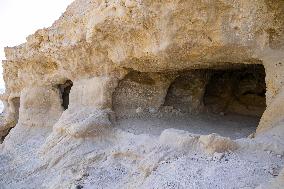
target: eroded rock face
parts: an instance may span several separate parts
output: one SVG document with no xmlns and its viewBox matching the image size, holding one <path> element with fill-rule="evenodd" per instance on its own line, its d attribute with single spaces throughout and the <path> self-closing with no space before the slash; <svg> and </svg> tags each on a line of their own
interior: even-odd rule
<svg viewBox="0 0 284 189">
<path fill-rule="evenodd" d="M 168 90 L 168 93 L 165 99 L 165 105 L 169 106 L 173 106 L 175 109 L 179 109 L 184 112 L 194 113 L 197 112 L 202 111 L 203 105 L 203 98 L 205 93 L 206 87 L 206 85 L 208 81 L 208 76 L 206 72 L 197 70 L 193 70 L 195 71 L 186 72 L 178 74 L 177 78 L 174 80 Z"/>
<path fill-rule="evenodd" d="M 134 1 L 130 0 L 107 1 L 95 0 L 77 0 L 68 7 L 66 11 L 51 27 L 39 30 L 34 34 L 29 36 L 26 43 L 12 48 L 5 49 L 7 59 L 3 63 L 6 92 L 1 95 L 5 108 L 0 127 L 0 137 L 5 136 L 10 129 L 14 127 L 3 143 L 3 153 L 15 155 L 14 147 L 18 151 L 30 149 L 31 153 L 27 155 L 25 161 L 34 158 L 37 164 L 28 170 L 39 170 L 43 167 L 56 167 L 64 172 L 67 165 L 73 165 L 79 160 L 82 164 L 80 170 L 94 160 L 103 164 L 103 160 L 113 153 L 112 146 L 118 148 L 118 154 L 138 162 L 135 171 L 144 170 L 143 177 L 132 177 L 136 182 L 126 182 L 130 188 L 151 186 L 151 180 L 143 183 L 164 158 L 166 150 L 158 150 L 165 143 L 171 147 L 191 145 L 198 140 L 205 145 L 204 149 L 211 153 L 237 149 L 235 142 L 225 138 L 219 138 L 212 135 L 201 137 L 178 132 L 169 135 L 180 139 L 177 143 L 167 141 L 167 133 L 162 134 L 159 140 L 140 137 L 137 146 L 150 145 L 143 153 L 135 146 L 131 153 L 120 149 L 133 143 L 134 137 L 113 129 L 115 117 L 127 116 L 145 111 L 155 113 L 165 106 L 185 112 L 196 113 L 209 110 L 220 112 L 228 111 L 262 116 L 256 132 L 256 140 L 265 145 L 267 138 L 271 139 L 270 149 L 281 153 L 283 146 L 277 144 L 284 139 L 283 131 L 284 84 L 284 2 L 280 0 L 230 1 L 232 0 L 204 1 L 190 0 L 186 1 L 170 0 L 162 2 L 151 0 Z M 236 68 L 240 65 L 258 65 L 263 66 L 265 74 L 258 74 L 258 71 L 250 70 L 251 76 L 243 76 L 246 71 Z M 69 187 L 71 183 L 60 183 L 64 178 L 52 178 L 58 181 L 56 187 Z M 33 146 L 24 144 L 33 144 L 33 139 L 39 141 Z M 209 74 L 207 70 L 220 70 Z M 35 133 L 44 127 L 42 134 Z M 17 142 L 17 135 L 24 134 Z M 46 181 L 44 187 L 52 186 Z M 9 186 L 18 186 L 11 181 Z M 116 159 L 121 156 L 110 156 Z M 54 157 L 47 152 L 53 152 Z M 80 157 L 89 154 L 81 160 Z"/>
<path fill-rule="evenodd" d="M 164 74 L 154 73 L 131 72 L 121 81 L 120 81 L 118 86 L 113 94 L 113 107 L 118 116 L 122 116 L 134 114 L 141 109 L 141 111 L 156 111 L 164 105 L 169 86 L 174 77 L 174 76 Z"/>
<path fill-rule="evenodd" d="M 233 2 L 224 0 L 217 3 L 193 1 L 168 1 L 161 4 L 153 1 L 111 1 L 107 2 L 95 1 L 75 1 L 69 8 L 64 15 L 49 28 L 37 31 L 34 35 L 29 36 L 26 44 L 13 48 L 6 48 L 7 61 L 4 61 L 4 75 L 7 90 L 4 99 L 8 100 L 14 96 L 18 96 L 23 88 L 34 85 L 48 84 L 53 86 L 64 83 L 68 79 L 74 82 L 85 78 L 98 77 L 107 75 L 113 78 L 122 78 L 128 71 L 124 68 L 130 68 L 142 72 L 154 72 L 181 71 L 194 68 L 211 68 L 227 63 L 264 64 L 266 74 L 267 94 L 266 92 L 267 111 L 269 111 L 270 105 L 281 89 L 283 78 L 283 18 L 283 1 L 257 1 L 253 2 L 243 1 Z M 274 120 L 263 120 L 260 128 L 267 128 L 274 124 Z"/>
<path fill-rule="evenodd" d="M 265 79 L 265 74 L 263 66 L 259 65 L 247 65 L 243 67 L 242 66 L 238 69 L 225 70 L 221 70 L 211 71 L 211 76 L 207 85 L 206 90 L 204 97 L 204 102 L 206 106 L 210 109 L 215 112 L 235 112 L 241 114 L 256 116 L 261 116 L 264 111 L 266 106 L 265 95 L 266 90 Z"/>
</svg>

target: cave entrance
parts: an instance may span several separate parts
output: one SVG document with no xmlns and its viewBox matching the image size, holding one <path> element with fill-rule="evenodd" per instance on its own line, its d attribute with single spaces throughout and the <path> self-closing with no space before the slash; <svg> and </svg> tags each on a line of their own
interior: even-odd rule
<svg viewBox="0 0 284 189">
<path fill-rule="evenodd" d="M 178 76 L 170 86 L 165 99 L 165 105 L 171 106 L 182 111 L 184 113 L 198 113 L 207 112 L 221 114 L 233 114 L 233 113 L 250 116 L 260 117 L 264 111 L 266 106 L 265 95 L 266 90 L 265 79 L 265 71 L 263 65 L 248 65 L 236 64 L 214 69 L 206 69 L 192 70 L 179 73 Z"/>
<path fill-rule="evenodd" d="M 220 70 L 211 70 L 210 77 L 207 84 L 203 99 L 204 106 L 207 111 L 217 113 L 225 114 L 229 113 L 233 113 L 250 116 L 261 117 L 266 107 L 265 93 L 266 93 L 265 75 L 265 71 L 263 65 L 245 65 L 238 69 Z"/>
<path fill-rule="evenodd" d="M 69 96 L 71 89 L 73 85 L 73 82 L 71 80 L 67 80 L 64 84 L 60 84 L 59 87 L 60 93 L 61 91 L 62 102 L 62 106 L 64 109 L 64 110 L 68 109 L 69 103 Z"/>
<path fill-rule="evenodd" d="M 154 73 L 144 73 L 133 71 L 128 74 L 119 84 L 113 95 L 113 108 L 118 116 L 118 126 L 131 132 L 139 134 L 143 133 L 147 133 L 159 135 L 164 129 L 171 128 L 186 130 L 193 133 L 200 134 L 206 134 L 215 133 L 235 139 L 246 137 L 255 131 L 261 116 L 266 107 L 265 96 L 266 89 L 265 80 L 265 71 L 262 65 L 228 64 L 223 66 L 211 68 L 180 71 L 178 72 Z"/>
</svg>

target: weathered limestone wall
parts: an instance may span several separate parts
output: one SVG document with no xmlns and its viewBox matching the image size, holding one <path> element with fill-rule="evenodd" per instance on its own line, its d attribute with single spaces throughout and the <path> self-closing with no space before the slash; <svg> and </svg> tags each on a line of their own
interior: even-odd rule
<svg viewBox="0 0 284 189">
<path fill-rule="evenodd" d="M 51 127 L 57 122 L 63 111 L 63 107 L 61 105 L 62 100 L 60 96 L 59 91 L 57 88 L 50 86 L 35 86 L 27 88 L 22 90 L 20 98 L 20 110 L 19 122 L 25 125 L 34 126 Z"/>
<path fill-rule="evenodd" d="M 174 75 L 170 75 L 155 73 L 144 73 L 131 71 L 123 80 L 121 80 L 113 95 L 113 108 L 117 115 L 118 116 L 123 116 L 132 115 L 140 112 L 153 112 L 151 113 L 157 112 L 162 105 L 164 105 L 166 95 L 171 82 L 175 76 Z"/>
<path fill-rule="evenodd" d="M 234 113 L 261 117 L 266 107 L 265 100 L 265 93 L 266 89 L 265 80 L 265 72 L 262 65 L 246 65 L 240 64 L 236 65 L 232 64 L 231 65 L 221 66 L 218 68 L 188 70 L 190 71 L 154 73 L 156 72 L 138 72 L 132 71 L 126 75 L 124 79 L 120 80 L 113 94 L 113 109 L 118 117 L 138 115 L 142 113 L 156 113 L 164 108 L 169 108 L 174 109 L 182 113 L 187 113 L 191 114 L 205 112 L 224 113 Z"/>
<path fill-rule="evenodd" d="M 283 50 L 274 50 L 276 51 L 269 50 L 269 51 L 263 54 L 263 63 L 265 68 L 266 76 L 266 88 L 267 86 L 266 93 L 266 104 L 267 106 L 258 127 L 257 132 L 261 132 L 270 129 L 284 119 L 283 113 L 283 98 L 284 92 L 283 94 L 284 86 L 283 88 L 284 78 L 284 68 L 283 61 L 284 59 Z"/>
<path fill-rule="evenodd" d="M 112 104 L 112 94 L 117 85 L 118 81 L 118 79 L 109 77 L 95 77 L 91 78 L 78 80 L 73 81 L 73 87 L 71 88 L 69 109 L 73 110 L 77 110 L 79 106 L 80 107 L 94 107 L 103 109 L 107 108 L 111 108 Z"/>
<path fill-rule="evenodd" d="M 6 82 L 6 91 L 4 101 L 12 98 L 15 94 L 19 95 L 22 89 L 35 84 L 39 86 L 43 83 L 54 86 L 62 83 L 68 79 L 74 81 L 86 78 L 102 76 L 111 77 L 117 73 L 125 72 L 125 68 L 129 68 L 143 72 L 157 72 L 180 71 L 193 68 L 205 68 L 224 63 L 264 64 L 266 70 L 267 96 L 268 113 L 271 105 L 281 89 L 284 80 L 283 75 L 283 1 L 277 1 L 261 0 L 252 2 L 244 0 L 235 2 L 224 0 L 217 3 L 196 1 L 166 1 L 161 4 L 154 1 L 118 1 L 103 2 L 99 1 L 91 1 L 87 3 L 82 0 L 78 0 L 69 6 L 65 14 L 49 28 L 40 30 L 27 38 L 27 43 L 21 45 L 14 48 L 6 48 L 7 61 L 3 61 L 4 71 L 4 78 Z M 274 123 L 267 115 L 261 121 L 261 128 L 270 127 Z M 277 121 L 282 119 L 282 115 L 278 115 Z"/>
<path fill-rule="evenodd" d="M 185 77 L 170 73 L 180 73 L 196 69 L 213 69 L 229 64 L 261 64 L 265 67 L 266 95 L 266 108 L 256 132 L 256 137 L 266 135 L 269 140 L 264 142 L 273 148 L 282 150 L 283 145 L 277 145 L 284 137 L 283 130 L 284 108 L 284 0 L 241 0 L 237 1 L 227 0 L 206 1 L 198 0 L 189 0 L 185 1 L 171 0 L 160 1 L 150 0 L 111 0 L 107 1 L 97 0 L 76 0 L 69 6 L 64 14 L 51 27 L 39 30 L 27 38 L 27 42 L 18 46 L 5 48 L 7 60 L 3 61 L 4 75 L 6 90 L 0 97 L 4 102 L 5 106 L 4 115 L 0 125 L 0 136 L 5 136 L 10 128 L 15 127 L 4 148 L 12 149 L 28 140 L 30 135 L 36 135 L 38 127 L 47 128 L 44 134 L 47 139 L 41 136 L 41 142 L 45 141 L 42 150 L 43 157 L 51 159 L 54 164 L 76 145 L 85 145 L 84 139 L 111 135 L 112 131 L 113 110 L 119 114 L 123 115 L 136 112 L 138 108 L 154 111 L 165 103 L 171 104 L 171 97 L 177 97 L 180 104 L 185 103 L 192 105 L 187 111 L 195 111 L 202 107 L 201 98 L 204 92 L 204 86 L 207 82 L 206 78 L 195 77 L 191 74 Z M 69 105 L 67 110 L 63 111 L 61 94 L 58 85 L 63 84 L 70 79 L 73 83 L 69 96 Z M 187 77 L 192 78 L 198 85 L 183 89 L 188 81 Z M 18 122 L 18 105 L 14 98 L 20 98 L 19 117 Z M 25 134 L 20 139 L 16 139 L 20 132 Z M 47 155 L 50 150 L 56 157 Z M 63 144 L 67 145 L 61 153 L 61 148 Z M 190 95 L 185 98 L 181 93 Z M 196 88 L 197 94 L 191 94 Z"/>
<path fill-rule="evenodd" d="M 191 70 L 193 71 L 184 72 L 179 74 L 178 76 L 173 82 L 169 88 L 167 95 L 165 99 L 165 105 L 170 106 L 171 106 L 176 109 L 178 109 L 184 112 L 191 113 L 197 113 L 203 110 L 203 100 L 207 82 L 208 82 L 208 77 L 205 71 L 199 70 Z"/>
<path fill-rule="evenodd" d="M 69 96 L 69 103 L 68 107 L 54 126 L 54 132 L 59 133 L 70 135 L 74 137 L 78 137 L 97 136 L 98 134 L 102 134 L 110 128 L 112 123 L 110 122 L 114 121 L 114 116 L 112 110 L 112 96 L 113 92 L 117 86 L 119 78 L 109 77 L 91 77 L 93 78 L 88 78 L 74 81 Z"/>
<path fill-rule="evenodd" d="M 155 72 L 166 73 L 173 71 L 181 71 L 190 69 L 214 67 L 226 63 L 263 64 L 265 68 L 267 89 L 266 97 L 267 107 L 260 124 L 259 132 L 271 127 L 284 117 L 280 112 L 282 102 L 281 93 L 284 80 L 283 49 L 283 0 L 273 1 L 268 0 L 248 1 L 244 0 L 238 1 L 222 0 L 217 3 L 196 1 L 179 1 L 171 0 L 161 3 L 149 0 L 140 2 L 132 1 L 90 1 L 78 0 L 69 6 L 64 15 L 49 28 L 40 30 L 27 38 L 27 42 L 14 48 L 5 48 L 7 60 L 3 62 L 6 91 L 2 98 L 5 102 L 5 119 L 1 127 L 1 132 L 16 124 L 7 124 L 15 121 L 12 99 L 19 96 L 31 86 L 39 86 L 43 85 L 56 86 L 63 83 L 68 79 L 75 82 L 70 94 L 70 107 L 78 106 L 111 107 L 111 97 L 115 87 L 108 88 L 108 84 L 93 84 L 105 81 L 84 80 L 88 78 L 101 77 L 109 78 L 110 85 L 123 78 L 122 73 L 126 73 L 128 68 L 142 72 Z M 169 82 L 164 84 L 158 84 L 161 89 L 157 94 L 161 96 L 148 102 L 153 104 L 156 108 L 162 104 Z M 30 106 L 29 111 L 36 115 L 40 106 Z M 36 103 L 43 92 L 35 90 L 34 100 Z M 97 85 L 106 87 L 102 93 L 93 89 Z M 120 96 L 121 101 L 125 106 L 130 106 L 128 102 Z M 51 102 L 44 107 L 54 107 Z M 88 98 L 83 98 L 87 89 Z M 21 99 L 21 110 L 25 100 Z M 124 83 L 128 86 L 134 83 Z M 29 101 L 33 101 L 31 94 Z M 20 110 L 20 121 L 22 116 Z"/>
</svg>

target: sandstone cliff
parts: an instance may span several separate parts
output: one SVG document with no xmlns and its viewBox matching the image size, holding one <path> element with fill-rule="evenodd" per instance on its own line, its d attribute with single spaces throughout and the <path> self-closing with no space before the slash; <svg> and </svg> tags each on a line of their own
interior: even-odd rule
<svg viewBox="0 0 284 189">
<path fill-rule="evenodd" d="M 0 127 L 0 135 L 4 140 L 1 149 L 0 165 L 1 185 L 8 188 L 33 188 L 39 185 L 43 188 L 63 188 L 77 186 L 104 188 L 167 188 L 210 187 L 210 182 L 217 183 L 214 179 L 207 183 L 200 180 L 194 185 L 188 183 L 192 178 L 185 179 L 187 172 L 181 169 L 186 166 L 189 172 L 194 169 L 187 167 L 192 161 L 186 159 L 196 152 L 209 158 L 215 153 L 223 153 L 232 159 L 231 166 L 223 169 L 233 169 L 237 167 L 238 158 L 233 154 L 243 155 L 248 159 L 238 166 L 241 170 L 236 176 L 254 174 L 245 170 L 253 156 L 262 156 L 267 158 L 253 159 L 263 166 L 268 162 L 279 162 L 274 169 L 279 172 L 283 165 L 283 158 L 273 160 L 284 155 L 284 16 L 284 0 L 216 0 L 212 1 L 194 0 L 166 0 L 162 2 L 153 0 L 77 0 L 68 7 L 66 11 L 51 27 L 39 30 L 34 34 L 29 36 L 26 43 L 5 50 L 7 60 L 3 61 L 6 92 L 0 96 L 5 105 Z M 196 135 L 171 129 L 163 131 L 159 137 L 150 135 L 129 133 L 116 127 L 116 119 L 141 115 L 165 113 L 169 107 L 172 114 L 177 109 L 192 115 L 208 111 L 222 113 L 226 111 L 241 114 L 262 116 L 253 138 L 233 140 L 216 135 Z M 271 181 L 264 173 L 265 183 L 262 177 L 242 181 L 238 186 L 236 179 L 226 185 L 221 184 L 215 187 L 272 187 L 283 186 L 283 177 L 278 177 Z M 189 174 L 205 179 L 225 175 L 212 170 L 212 174 L 194 172 Z M 163 164 L 169 160 L 179 173 L 169 173 L 168 169 L 175 169 Z M 163 175 L 161 182 L 155 180 L 155 170 Z M 271 152 L 273 156 L 266 157 L 264 150 Z M 257 171 L 258 164 L 251 166 Z M 210 162 L 207 168 L 203 167 L 201 172 L 211 166 Z M 176 184 L 161 185 L 168 182 Z"/>
</svg>

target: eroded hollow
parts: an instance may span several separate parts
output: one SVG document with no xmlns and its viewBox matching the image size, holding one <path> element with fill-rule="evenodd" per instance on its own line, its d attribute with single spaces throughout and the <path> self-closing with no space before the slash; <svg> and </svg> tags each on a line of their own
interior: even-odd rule
<svg viewBox="0 0 284 189">
<path fill-rule="evenodd" d="M 14 118 L 13 117 L 13 121 L 9 123 L 9 128 L 5 129 L 7 130 L 2 131 L 1 135 L 2 135 L 0 142 L 0 143 L 3 142 L 8 135 L 12 128 L 14 128 L 18 122 L 19 118 L 20 101 L 20 97 L 16 97 L 12 99 L 11 100 L 9 104 L 9 109 L 12 109 Z"/>
<path fill-rule="evenodd" d="M 265 96 L 266 91 L 265 78 L 265 72 L 263 66 L 259 65 L 248 65 L 236 70 L 214 70 L 211 74 L 209 81 L 208 81 L 203 99 L 204 104 L 207 110 L 211 111 L 215 113 L 234 113 L 253 116 L 260 117 L 264 111 L 266 107 Z"/>
<path fill-rule="evenodd" d="M 73 82 L 71 80 L 67 80 L 64 84 L 60 84 L 59 87 L 60 93 L 61 91 L 62 102 L 62 106 L 64 109 L 64 110 L 68 109 L 69 103 L 69 96 L 71 89 L 73 85 Z"/>
<path fill-rule="evenodd" d="M 226 66 L 205 69 L 185 70 L 177 72 L 155 73 L 144 73 L 133 71 L 128 74 L 119 84 L 113 95 L 113 108 L 118 118 L 118 127 L 137 134 L 146 133 L 158 135 L 165 129 L 170 128 L 174 128 L 184 130 L 198 134 L 206 134 L 215 133 L 233 138 L 240 138 L 245 137 L 254 132 L 258 124 L 260 118 L 265 108 L 265 71 L 263 65 L 255 65 L 235 64 Z"/>
</svg>

